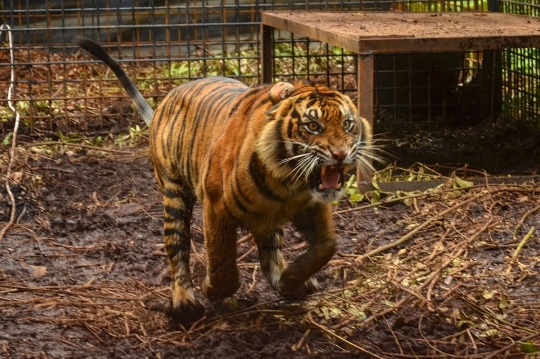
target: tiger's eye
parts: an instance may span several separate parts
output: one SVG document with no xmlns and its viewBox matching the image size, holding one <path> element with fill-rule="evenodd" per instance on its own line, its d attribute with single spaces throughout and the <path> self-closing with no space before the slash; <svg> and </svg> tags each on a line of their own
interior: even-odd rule
<svg viewBox="0 0 540 359">
<path fill-rule="evenodd" d="M 351 119 L 345 119 L 342 123 L 342 128 L 346 131 L 348 132 L 353 130 L 355 126 L 355 122 Z"/>
<path fill-rule="evenodd" d="M 314 133 L 320 133 L 321 131 L 321 127 L 318 123 L 314 121 L 311 121 L 307 123 L 306 126 L 309 132 Z"/>
</svg>

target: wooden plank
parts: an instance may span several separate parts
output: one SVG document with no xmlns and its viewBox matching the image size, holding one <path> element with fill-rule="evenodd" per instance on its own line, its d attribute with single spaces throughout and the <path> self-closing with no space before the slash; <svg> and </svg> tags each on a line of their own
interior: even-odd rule
<svg viewBox="0 0 540 359">
<path fill-rule="evenodd" d="M 412 181 L 378 182 L 377 185 L 383 192 L 389 192 L 404 191 L 402 192 L 425 191 L 434 188 L 447 182 L 449 179 L 437 179 L 439 180 Z M 524 176 L 496 177 L 481 177 L 467 178 L 464 180 L 471 182 L 475 185 L 504 185 L 522 184 L 528 182 L 540 183 L 540 176 L 534 175 L 522 175 Z M 375 190 L 377 189 L 372 184 L 361 180 L 358 184 L 359 186 L 359 190 L 363 193 Z"/>
<path fill-rule="evenodd" d="M 421 13 L 390 11 L 384 12 L 371 11 L 364 12 L 275 11 L 264 11 L 262 18 L 262 23 L 287 30 L 296 26 L 303 31 L 305 35 L 310 32 L 315 33 L 317 29 L 343 37 L 352 38 L 357 40 L 410 38 L 415 39 L 440 39 L 448 37 L 459 38 L 492 37 L 501 36 L 536 37 L 540 36 L 540 18 L 501 13 L 482 13 L 460 12 L 430 13 Z"/>
<path fill-rule="evenodd" d="M 531 48 L 540 47 L 540 32 L 538 37 L 530 36 L 518 36 L 466 37 L 468 38 L 454 37 L 420 38 L 416 39 L 403 37 L 368 39 L 363 38 L 359 40 L 358 52 L 372 51 L 376 53 L 424 52 L 443 51 L 498 50 L 509 48 Z"/>
<path fill-rule="evenodd" d="M 310 38 L 314 39 L 344 48 L 355 53 L 359 53 L 359 48 L 358 39 L 353 36 L 348 37 L 341 34 L 337 34 L 331 31 L 321 29 L 312 24 L 307 24 L 296 22 L 291 19 L 285 19 L 278 16 L 282 13 L 270 12 L 262 12 L 261 23 L 272 27 L 284 30 Z"/>
<path fill-rule="evenodd" d="M 374 90 L 374 54 L 371 52 L 358 55 L 358 79 L 357 84 L 358 90 L 358 96 L 357 100 L 358 106 L 358 111 L 359 115 L 367 120 L 373 129 Z M 357 179 L 363 179 L 363 173 L 357 168 Z M 370 158 L 368 162 L 372 163 L 373 162 Z"/>
<path fill-rule="evenodd" d="M 368 121 L 372 127 L 373 125 L 374 92 L 373 94 L 374 82 L 374 56 L 373 52 L 369 52 L 358 55 L 358 111 L 360 116 L 368 120 Z"/>
<path fill-rule="evenodd" d="M 271 11 L 262 13 L 262 23 L 314 39 L 345 48 L 356 53 L 371 51 L 378 53 L 449 51 L 490 50 L 508 48 L 540 47 L 540 18 L 498 13 L 433 13 L 385 12 L 341 12 Z"/>
</svg>

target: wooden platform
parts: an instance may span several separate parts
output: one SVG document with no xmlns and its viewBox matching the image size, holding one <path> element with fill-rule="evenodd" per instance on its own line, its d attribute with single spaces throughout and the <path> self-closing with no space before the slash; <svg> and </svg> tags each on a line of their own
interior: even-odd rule
<svg viewBox="0 0 540 359">
<path fill-rule="evenodd" d="M 268 11 L 262 13 L 261 23 L 263 36 L 262 45 L 262 56 L 263 82 L 267 83 L 272 81 L 272 29 L 281 29 L 344 48 L 358 54 L 359 67 L 358 76 L 358 104 L 360 115 L 372 122 L 373 116 L 373 54 L 380 53 L 454 51 L 485 50 L 485 62 L 494 61 L 493 52 L 487 51 L 508 48 L 540 47 L 540 18 L 499 13 L 463 13 L 432 13 L 388 12 L 320 12 L 294 11 Z"/>
<path fill-rule="evenodd" d="M 350 12 L 346 13 L 281 11 L 279 12 L 263 12 L 262 23 L 268 26 L 281 29 L 342 47 L 358 54 L 368 51 L 380 53 L 413 52 L 486 50 L 493 49 L 525 47 L 537 47 L 540 43 L 540 18 L 499 13 L 482 12 L 478 13 L 424 13 L 394 12 Z"/>
</svg>

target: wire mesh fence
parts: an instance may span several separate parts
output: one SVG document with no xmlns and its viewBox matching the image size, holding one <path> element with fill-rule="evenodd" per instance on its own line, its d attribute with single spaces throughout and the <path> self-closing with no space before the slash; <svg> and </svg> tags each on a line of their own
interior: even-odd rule
<svg viewBox="0 0 540 359">
<path fill-rule="evenodd" d="M 0 22 L 10 27 L 13 43 L 9 44 L 6 27 L 2 29 L 0 58 L 0 132 L 10 132 L 13 113 L 6 104 L 11 68 L 16 72 L 16 90 L 12 98 L 30 135 L 44 136 L 72 133 L 109 133 L 140 123 L 125 93 L 111 72 L 72 44 L 75 35 L 83 35 L 99 41 L 124 67 L 152 106 L 156 105 L 171 88 L 183 82 L 206 76 L 228 76 L 253 85 L 260 82 L 259 39 L 260 12 L 264 10 L 292 10 L 357 11 L 382 10 L 424 11 L 487 11 L 489 6 L 488 0 L 456 1 L 354 1 L 306 0 L 302 2 L 271 0 L 202 1 L 198 0 L 44 0 L 38 1 L 0 0 Z M 538 49 L 527 49 L 518 51 L 506 51 L 503 56 L 505 81 L 504 89 L 494 89 L 494 84 L 484 80 L 482 53 L 450 53 L 378 55 L 376 60 L 375 91 L 376 95 L 375 118 L 379 126 L 416 123 L 473 123 L 491 115 L 482 110 L 485 93 L 504 93 L 504 110 L 514 116 L 538 119 Z M 356 56 L 341 49 L 277 30 L 274 36 L 274 79 L 309 78 L 324 82 L 347 93 L 352 97 L 356 96 Z M 530 4 L 501 2 L 502 11 L 526 13 L 537 17 L 538 5 Z M 10 57 L 10 45 L 15 55 L 13 66 Z"/>
<path fill-rule="evenodd" d="M 511 49 L 503 51 L 503 109 L 505 114 L 511 118 L 517 118 L 525 120 L 540 128 L 540 50 L 537 48 L 525 48 L 523 49 Z M 525 0 L 523 1 L 501 1 L 501 11 L 514 14 L 527 15 L 532 17 L 536 17 L 540 16 L 540 0 Z"/>
</svg>

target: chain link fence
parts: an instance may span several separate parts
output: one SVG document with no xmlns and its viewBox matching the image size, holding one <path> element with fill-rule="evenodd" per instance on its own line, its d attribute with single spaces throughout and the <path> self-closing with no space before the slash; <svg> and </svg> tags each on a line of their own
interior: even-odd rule
<svg viewBox="0 0 540 359">
<path fill-rule="evenodd" d="M 292 10 L 357 11 L 383 10 L 416 11 L 481 11 L 494 10 L 538 16 L 538 0 L 491 2 L 484 0 L 460 1 L 354 1 L 306 0 L 302 2 L 270 0 L 203 1 L 183 0 L 38 0 L 34 1 L 0 0 L 0 20 L 3 25 L 0 52 L 0 132 L 7 133 L 12 129 L 13 114 L 7 103 L 11 69 L 15 70 L 15 90 L 11 97 L 21 115 L 24 135 L 53 137 L 68 134 L 106 134 L 142 124 L 132 109 L 130 101 L 111 71 L 72 44 L 74 36 L 81 35 L 98 40 L 125 68 L 152 106 L 157 105 L 170 89 L 185 81 L 208 76 L 224 76 L 236 78 L 249 84 L 259 84 L 261 74 L 259 58 L 259 26 L 260 10 Z M 498 61 L 485 61 L 478 52 L 378 55 L 376 60 L 375 91 L 376 95 L 375 118 L 378 127 L 418 124 L 473 124 L 500 113 L 501 108 L 508 116 L 538 122 L 539 49 L 505 50 Z M 276 30 L 274 37 L 274 80 L 287 80 L 306 77 L 326 83 L 347 93 L 352 97 L 356 96 L 356 56 L 341 49 Z M 487 63 L 500 74 L 500 81 L 485 81 L 484 68 Z M 486 101 L 490 103 L 489 112 L 481 103 Z M 14 50 L 13 64 L 10 56 L 10 47 Z M 8 31 L 12 33 L 12 44 L 7 38 Z"/>
</svg>

